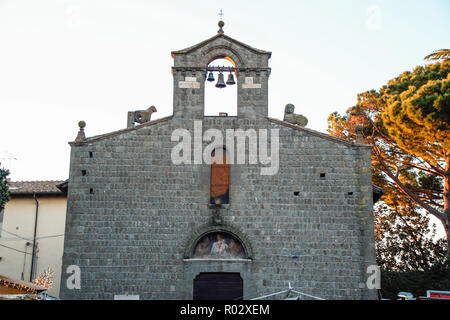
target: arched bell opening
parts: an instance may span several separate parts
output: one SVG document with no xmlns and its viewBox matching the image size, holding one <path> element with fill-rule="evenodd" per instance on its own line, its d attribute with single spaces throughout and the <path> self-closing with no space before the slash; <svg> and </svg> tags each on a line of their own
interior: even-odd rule
<svg viewBox="0 0 450 320">
<path fill-rule="evenodd" d="M 214 58 L 207 66 L 207 71 L 205 83 L 205 103 L 204 116 L 217 116 L 222 115 L 237 116 L 237 85 L 236 64 L 229 56 L 223 56 L 218 58 Z"/>
</svg>

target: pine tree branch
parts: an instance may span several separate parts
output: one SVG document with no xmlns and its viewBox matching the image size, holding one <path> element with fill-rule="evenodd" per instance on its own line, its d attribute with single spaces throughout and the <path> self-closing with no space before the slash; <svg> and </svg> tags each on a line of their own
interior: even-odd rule
<svg viewBox="0 0 450 320">
<path fill-rule="evenodd" d="M 430 163 L 424 159 L 417 157 L 408 152 L 399 146 L 395 141 L 395 140 L 390 137 L 386 135 L 372 122 L 372 126 L 383 139 L 386 142 L 393 147 L 400 150 L 404 154 L 413 156 L 415 158 L 421 162 L 424 163 L 424 162 L 430 166 L 430 168 L 422 167 L 422 169 L 430 172 L 431 173 L 437 174 L 443 176 L 445 175 L 445 171 L 438 165 L 434 165 Z M 371 136 L 374 137 L 374 135 Z"/>
<path fill-rule="evenodd" d="M 443 214 L 420 199 L 417 194 L 414 193 L 401 182 L 398 177 L 398 171 L 394 175 L 389 168 L 393 166 L 387 163 L 386 163 L 378 149 L 374 144 L 373 149 L 375 154 L 379 162 L 384 168 L 383 172 L 387 174 L 399 188 L 400 190 L 408 196 L 416 203 L 445 224 L 445 218 Z"/>
<path fill-rule="evenodd" d="M 420 165 L 415 164 L 407 161 L 397 160 L 400 163 L 414 168 L 422 170 L 431 174 L 437 175 L 444 176 L 443 171 L 442 173 L 434 168 L 431 167 L 431 168 L 424 167 Z"/>
<path fill-rule="evenodd" d="M 450 49 L 438 49 L 440 50 L 436 50 L 430 54 L 424 57 L 424 61 L 425 60 L 433 61 L 442 59 L 445 60 L 449 60 L 450 58 Z"/>
</svg>

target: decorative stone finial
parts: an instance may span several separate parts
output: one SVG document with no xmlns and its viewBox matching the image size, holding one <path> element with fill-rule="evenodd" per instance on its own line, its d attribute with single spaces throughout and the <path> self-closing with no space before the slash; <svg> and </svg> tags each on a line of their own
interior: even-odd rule
<svg viewBox="0 0 450 320">
<path fill-rule="evenodd" d="M 220 29 L 218 31 L 219 34 L 224 34 L 223 28 L 225 23 L 223 21 L 223 14 L 224 16 L 222 9 L 221 9 L 218 15 L 219 15 L 219 17 L 220 21 L 219 21 L 218 25 Z"/>
<path fill-rule="evenodd" d="M 80 121 L 78 122 L 79 130 L 78 134 L 75 140 L 77 142 L 84 141 L 86 139 L 84 131 L 85 125 L 86 127 L 86 122 L 84 121 Z"/>
<path fill-rule="evenodd" d="M 224 34 L 223 28 L 225 23 L 221 20 L 221 22 L 220 20 L 218 24 L 219 28 L 218 33 L 220 34 Z"/>
</svg>

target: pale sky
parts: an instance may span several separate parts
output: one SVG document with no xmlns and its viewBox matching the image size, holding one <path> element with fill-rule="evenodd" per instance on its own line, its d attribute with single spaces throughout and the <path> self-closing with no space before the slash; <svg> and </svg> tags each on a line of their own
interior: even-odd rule
<svg viewBox="0 0 450 320">
<path fill-rule="evenodd" d="M 225 34 L 256 48 L 273 52 L 269 62 L 272 72 L 269 81 L 269 116 L 282 120 L 284 107 L 288 103 L 294 103 L 297 112 L 309 118 L 308 128 L 326 133 L 328 115 L 334 111 L 342 113 L 356 103 L 356 94 L 371 89 L 377 89 L 402 72 L 426 63 L 422 58 L 434 50 L 449 47 L 450 21 L 450 0 L 344 1 L 263 1 L 216 1 L 60 0 L 0 0 L 0 163 L 11 171 L 10 178 L 14 180 L 63 180 L 68 178 L 70 151 L 68 143 L 76 138 L 79 120 L 86 121 L 86 136 L 92 136 L 126 128 L 127 111 L 145 109 L 154 104 L 158 110 L 153 119 L 172 115 L 173 80 L 171 73 L 172 60 L 170 52 L 191 46 L 217 34 L 218 11 L 224 11 Z M 236 113 L 220 103 L 226 90 L 212 88 L 207 93 L 207 111 Z"/>
</svg>

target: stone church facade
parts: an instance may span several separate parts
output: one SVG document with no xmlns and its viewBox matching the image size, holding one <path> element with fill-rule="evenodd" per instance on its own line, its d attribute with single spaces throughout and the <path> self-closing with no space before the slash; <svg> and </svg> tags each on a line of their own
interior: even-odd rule
<svg viewBox="0 0 450 320">
<path fill-rule="evenodd" d="M 83 122 L 77 139 L 71 143 L 71 154 L 61 293 L 62 299 L 113 299 L 115 295 L 139 295 L 139 299 L 250 299 L 287 289 L 290 284 L 298 291 L 326 299 L 376 299 L 376 290 L 367 289 L 367 268 L 375 263 L 372 183 L 370 168 L 370 146 L 346 141 L 288 122 L 268 117 L 268 82 L 270 74 L 269 61 L 271 53 L 248 46 L 225 35 L 221 24 L 217 35 L 190 48 L 173 52 L 173 115 L 155 120 L 146 119 L 125 129 L 93 137 L 85 137 Z M 225 141 L 220 148 L 229 157 L 222 166 L 194 160 L 199 143 L 204 151 L 210 143 L 201 137 L 210 129 L 220 130 L 225 138 L 227 130 L 268 132 L 269 154 L 277 132 L 278 137 L 278 168 L 275 174 L 260 174 L 267 163 L 234 163 L 230 161 L 235 153 Z M 233 60 L 237 91 L 237 116 L 204 116 L 204 90 L 210 62 L 218 58 Z M 172 154 L 179 141 L 174 141 L 173 134 L 178 128 L 192 133 L 192 163 L 174 164 Z M 65 272 L 72 265 L 80 267 L 80 289 L 67 288 L 67 282 L 71 274 Z M 251 144 L 245 143 L 245 154 L 249 157 Z M 200 136 L 193 133 L 200 128 Z"/>
</svg>

